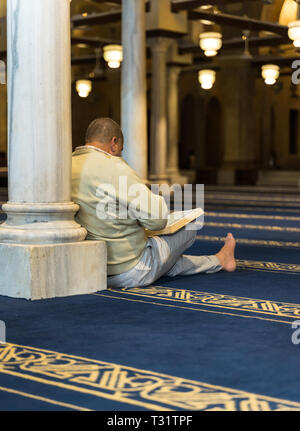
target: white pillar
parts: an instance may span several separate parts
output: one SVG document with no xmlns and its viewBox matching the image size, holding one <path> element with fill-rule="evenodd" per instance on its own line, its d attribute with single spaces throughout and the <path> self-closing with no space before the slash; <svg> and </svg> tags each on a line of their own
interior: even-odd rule
<svg viewBox="0 0 300 431">
<path fill-rule="evenodd" d="M 79 207 L 71 202 L 71 153 L 72 149 L 71 136 L 70 17 L 70 0 L 36 0 L 24 1 L 8 0 L 7 7 L 8 32 L 7 36 L 8 66 L 8 168 L 9 202 L 2 207 L 9 217 L 6 223 L 0 227 L 0 242 L 33 243 L 49 243 L 85 240 L 86 231 L 74 222 L 74 216 Z"/>
<path fill-rule="evenodd" d="M 169 40 L 160 37 L 151 39 L 152 61 L 152 79 L 151 102 L 151 137 L 150 160 L 150 180 L 154 182 L 161 183 L 167 182 L 168 178 L 166 172 L 167 142 L 167 69 L 166 65 L 167 57 L 167 52 L 169 45 Z"/>
<path fill-rule="evenodd" d="M 179 164 L 178 155 L 179 133 L 179 104 L 178 83 L 181 67 L 171 66 L 168 69 L 168 104 L 168 136 L 167 159 L 167 174 L 172 184 L 185 184 L 187 181 L 187 177 L 180 176 L 178 162 Z"/>
<path fill-rule="evenodd" d="M 71 202 L 71 92 L 70 25 L 70 0 L 7 0 L 8 98 L 8 140 L 9 202 L 2 207 L 7 214 L 7 221 L 0 226 L 0 261 L 2 270 L 0 276 L 0 294 L 36 299 L 43 297 L 58 296 L 95 291 L 92 287 L 92 281 L 102 288 L 104 279 L 98 270 L 92 269 L 88 261 L 95 254 L 103 260 L 103 244 L 98 242 L 93 243 L 82 242 L 86 236 L 86 230 L 74 221 L 74 216 L 80 207 Z M 84 286 L 82 269 L 92 270 L 92 276 L 85 274 Z"/>
<path fill-rule="evenodd" d="M 146 46 L 145 23 L 145 0 L 123 0 L 122 7 L 122 41 L 124 53 L 124 60 L 122 66 L 122 126 L 125 139 L 124 158 L 128 163 L 139 175 L 142 179 L 147 180 L 147 111 L 146 88 Z"/>
</svg>

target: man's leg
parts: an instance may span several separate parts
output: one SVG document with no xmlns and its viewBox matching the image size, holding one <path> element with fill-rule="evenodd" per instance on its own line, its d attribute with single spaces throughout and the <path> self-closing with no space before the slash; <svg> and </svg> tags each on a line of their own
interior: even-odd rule
<svg viewBox="0 0 300 431">
<path fill-rule="evenodd" d="M 147 246 L 143 255 L 139 263 L 133 268 L 125 273 L 115 276 L 108 277 L 108 287 L 133 287 L 150 285 L 151 284 L 171 269 L 183 253 L 187 249 L 196 241 L 197 230 L 190 230 L 182 229 L 173 235 L 165 236 L 158 236 L 149 238 Z"/>
<path fill-rule="evenodd" d="M 223 269 L 233 271 L 235 267 L 234 253 L 235 241 L 230 233 L 224 246 L 217 255 L 207 256 L 188 256 L 183 254 L 187 249 L 192 246 L 195 241 L 197 233 L 196 226 L 194 230 L 190 228 L 194 225 L 190 223 L 189 229 L 182 229 L 175 234 L 156 237 L 152 238 L 154 245 L 152 254 L 153 256 L 153 266 L 156 267 L 155 273 L 156 279 L 164 275 L 172 276 L 181 275 L 191 275 L 199 273 L 207 273 L 209 274 L 217 272 Z"/>
<path fill-rule="evenodd" d="M 210 274 L 215 273 L 223 269 L 228 272 L 233 272 L 236 268 L 236 264 L 234 254 L 235 246 L 236 242 L 232 235 L 233 234 L 228 234 L 225 243 L 224 247 L 215 255 L 211 256 L 196 256 L 182 255 L 171 269 L 166 275 L 173 277 L 179 275 L 191 275 L 199 273 L 205 273 Z"/>
<path fill-rule="evenodd" d="M 191 247 L 195 241 L 198 230 L 187 230 L 183 228 L 175 234 L 149 238 L 148 245 L 140 262 L 134 268 L 127 272 L 113 277 L 108 277 L 108 287 L 139 287 L 150 285 L 163 275 L 175 276 L 178 275 L 190 275 L 200 273 L 214 273 L 223 269 L 227 271 L 234 271 L 236 266 L 234 256 L 235 241 L 231 233 L 227 236 L 224 247 L 216 255 L 210 256 L 189 256 L 183 255 L 184 251 Z"/>
</svg>

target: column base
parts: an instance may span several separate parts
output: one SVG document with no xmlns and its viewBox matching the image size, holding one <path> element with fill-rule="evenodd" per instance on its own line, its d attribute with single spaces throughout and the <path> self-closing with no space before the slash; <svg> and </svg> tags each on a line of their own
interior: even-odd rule
<svg viewBox="0 0 300 431">
<path fill-rule="evenodd" d="M 69 243 L 83 241 L 86 237 L 87 231 L 74 220 L 75 213 L 79 210 L 79 206 L 73 202 L 61 203 L 20 203 L 8 202 L 2 206 L 2 210 L 7 214 L 7 219 L 0 227 L 0 243 L 40 244 L 65 243 Z"/>
<path fill-rule="evenodd" d="M 11 244 L 0 243 L 0 295 L 16 298 L 23 298 L 33 300 L 93 293 L 101 290 L 105 290 L 107 286 L 107 254 L 105 241 L 84 241 L 75 243 L 41 245 Z"/>
</svg>

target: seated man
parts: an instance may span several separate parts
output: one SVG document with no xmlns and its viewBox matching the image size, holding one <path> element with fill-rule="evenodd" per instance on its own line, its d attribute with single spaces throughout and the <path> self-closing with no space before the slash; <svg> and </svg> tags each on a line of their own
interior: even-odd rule
<svg viewBox="0 0 300 431">
<path fill-rule="evenodd" d="M 147 239 L 144 228 L 154 231 L 163 229 L 167 225 L 168 209 L 163 197 L 153 194 L 143 182 L 121 157 L 123 146 L 123 134 L 119 125 L 109 118 L 101 118 L 93 121 L 87 129 L 85 146 L 78 147 L 73 154 L 72 173 L 72 200 L 81 206 L 75 220 L 87 229 L 88 233 L 87 239 L 94 240 L 103 240 L 107 243 L 108 257 L 108 287 L 133 287 L 150 285 L 163 275 L 173 276 L 180 275 L 188 275 L 200 273 L 214 273 L 223 269 L 230 272 L 234 271 L 236 267 L 234 256 L 235 240 L 231 234 L 227 236 L 224 247 L 214 256 L 189 256 L 182 254 L 195 242 L 197 231 L 183 228 L 173 235 L 154 236 Z M 132 210 L 133 197 L 126 192 L 132 186 L 138 186 L 143 198 L 138 208 Z M 122 185 L 124 181 L 126 185 L 125 193 Z M 107 205 L 114 202 L 114 206 Z M 113 208 L 118 209 L 114 213 Z M 131 209 L 128 214 L 129 205 Z"/>
</svg>

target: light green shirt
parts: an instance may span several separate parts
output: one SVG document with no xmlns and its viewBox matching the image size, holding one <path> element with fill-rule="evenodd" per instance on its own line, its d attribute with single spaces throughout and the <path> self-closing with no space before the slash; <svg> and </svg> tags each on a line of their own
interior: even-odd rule
<svg viewBox="0 0 300 431">
<path fill-rule="evenodd" d="M 152 193 L 129 165 L 120 157 L 115 157 L 94 147 L 78 147 L 72 155 L 72 200 L 81 206 L 75 220 L 88 230 L 87 240 L 103 240 L 107 243 L 108 257 L 108 275 L 116 275 L 127 271 L 135 266 L 143 254 L 147 241 L 144 228 L 151 230 L 161 230 L 166 226 L 168 213 L 167 205 L 162 197 Z"/>
</svg>

